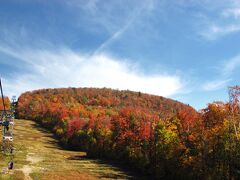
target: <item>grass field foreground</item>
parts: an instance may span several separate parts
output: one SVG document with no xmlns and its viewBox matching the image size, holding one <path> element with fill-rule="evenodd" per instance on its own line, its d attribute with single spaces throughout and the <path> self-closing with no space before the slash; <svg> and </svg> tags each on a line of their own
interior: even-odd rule
<svg viewBox="0 0 240 180">
<path fill-rule="evenodd" d="M 13 156 L 14 164 L 14 170 L 7 172 L 8 163 L 12 158 L 8 155 L 0 154 L 0 172 L 1 170 L 0 179 L 4 180 L 11 179 L 18 180 L 24 179 L 29 180 L 34 179 L 32 180 L 44 179 L 42 180 L 53 179 L 80 179 L 84 180 L 107 179 L 133 179 L 134 177 L 117 166 L 105 162 L 101 160 L 95 159 L 90 159 L 86 157 L 86 153 L 82 152 L 70 151 L 62 149 L 58 144 L 56 140 L 51 133 L 41 127 L 33 121 L 27 120 L 16 120 L 14 128 L 14 158 Z M 2 135 L 0 138 L 2 139 Z"/>
</svg>

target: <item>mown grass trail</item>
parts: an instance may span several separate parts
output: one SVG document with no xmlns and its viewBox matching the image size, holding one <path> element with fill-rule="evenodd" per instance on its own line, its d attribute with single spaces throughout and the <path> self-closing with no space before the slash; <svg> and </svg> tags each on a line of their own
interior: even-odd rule
<svg viewBox="0 0 240 180">
<path fill-rule="evenodd" d="M 53 179 L 67 179 L 71 180 L 78 179 L 86 180 L 105 179 L 140 179 L 135 177 L 129 173 L 114 165 L 95 159 L 89 159 L 86 157 L 86 153 L 82 152 L 70 151 L 62 149 L 57 143 L 52 134 L 40 127 L 34 122 L 29 120 L 16 120 L 14 128 L 14 145 L 15 149 L 14 158 L 14 170 L 7 173 L 6 170 L 10 157 L 2 154 L 0 154 L 0 179 L 17 179 L 36 180 L 40 179 L 44 180 Z M 1 140 L 3 138 L 0 136 Z"/>
</svg>

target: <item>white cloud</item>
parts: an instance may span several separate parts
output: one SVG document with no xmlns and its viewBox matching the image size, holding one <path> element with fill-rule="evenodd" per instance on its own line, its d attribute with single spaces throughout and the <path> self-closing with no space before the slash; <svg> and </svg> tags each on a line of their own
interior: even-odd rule
<svg viewBox="0 0 240 180">
<path fill-rule="evenodd" d="M 202 37 L 203 37 L 208 40 L 215 40 L 226 35 L 233 33 L 240 32 L 240 24 L 234 24 L 222 26 L 217 25 L 213 24 L 214 25 L 211 25 L 202 32 L 200 33 Z"/>
<path fill-rule="evenodd" d="M 140 9 L 137 10 L 139 11 L 134 12 L 127 22 L 126 21 L 125 25 L 111 35 L 111 37 L 104 42 L 95 50 L 94 54 L 97 54 L 103 50 L 112 43 L 116 40 L 121 37 L 121 36 L 129 27 L 130 26 L 134 23 L 133 22 L 137 17 L 142 10 L 142 8 Z"/>
<path fill-rule="evenodd" d="M 85 28 L 87 27 L 87 31 L 91 31 L 104 34 L 103 40 L 98 46 L 93 53 L 94 54 L 98 53 L 103 52 L 110 46 L 116 42 L 121 40 L 124 35 L 127 35 L 130 28 L 130 30 L 134 29 L 135 33 L 139 31 L 139 26 L 144 26 L 146 29 L 149 25 L 146 23 L 144 18 L 148 17 L 151 13 L 156 7 L 157 0 L 144 0 L 140 1 L 136 0 L 128 1 L 129 0 L 113 1 L 108 1 L 90 0 L 86 3 L 85 1 L 75 0 L 69 0 L 67 1 L 63 1 L 63 3 L 72 9 L 76 8 L 76 12 L 75 16 L 79 18 L 76 19 L 82 19 L 78 25 L 78 21 L 74 22 L 74 26 Z M 83 22 L 87 23 L 83 27 Z"/>
<path fill-rule="evenodd" d="M 212 1 L 206 0 L 204 4 L 204 6 L 200 6 L 206 11 L 202 11 L 197 17 L 198 17 L 197 24 L 197 31 L 200 36 L 206 40 L 214 41 L 231 34 L 240 32 L 240 24 L 239 20 L 240 16 L 240 1 L 238 0 L 230 0 Z M 204 0 L 199 1 L 203 3 Z"/>
<path fill-rule="evenodd" d="M 153 8 L 154 0 L 147 0 L 147 1 L 140 2 L 142 3 L 137 2 L 137 5 L 135 4 L 133 9 L 129 10 L 128 9 L 129 13 L 124 19 L 124 22 L 119 26 L 119 24 L 117 23 L 119 27 L 116 30 L 111 33 L 110 37 L 103 42 L 94 52 L 94 54 L 99 54 L 97 53 L 103 52 L 103 50 L 109 46 L 117 40 L 121 38 L 121 36 L 123 36 L 130 27 L 134 28 L 135 24 L 133 23 L 138 20 L 139 21 L 142 17 L 142 16 L 146 15 L 146 13 L 151 11 L 155 8 Z M 116 21 L 114 21 L 107 25 L 111 27 L 113 25 L 111 24 L 116 24 Z M 102 23 L 106 21 L 105 20 L 103 21 L 101 20 Z M 144 24 L 146 25 L 145 21 Z M 113 8 L 112 5 L 111 8 Z M 110 16 L 112 16 L 111 14 Z"/>
<path fill-rule="evenodd" d="M 231 79 L 227 79 L 225 80 L 220 80 L 210 81 L 204 84 L 203 85 L 203 90 L 208 91 L 213 91 L 223 88 L 225 88 L 228 82 L 232 80 Z"/>
<path fill-rule="evenodd" d="M 223 65 L 222 73 L 225 75 L 231 75 L 229 74 L 233 73 L 234 70 L 240 66 L 240 55 L 238 55 L 234 57 L 229 60 L 225 61 L 225 63 Z"/>
<path fill-rule="evenodd" d="M 230 8 L 232 9 L 227 9 L 222 12 L 223 17 L 229 18 L 234 17 L 236 19 L 240 18 L 240 8 Z"/>
<path fill-rule="evenodd" d="M 131 22 L 132 16 L 135 16 L 136 12 L 140 10 L 141 11 L 140 16 L 144 16 L 155 7 L 154 5 L 156 0 L 144 0 L 140 1 L 136 0 L 128 1 L 129 0 L 113 1 L 108 1 L 90 0 L 86 3 L 85 1 L 77 0 L 68 0 L 66 1 L 62 1 L 66 7 L 70 7 L 72 10 L 76 8 L 76 14 L 80 18 L 85 20 L 88 24 L 87 29 L 100 32 L 99 31 L 103 30 L 112 36 L 117 32 L 121 30 L 127 24 L 130 19 Z M 82 22 L 78 25 L 82 28 Z M 78 21 L 73 23 L 78 24 Z"/>
<path fill-rule="evenodd" d="M 234 73 L 235 70 L 240 67 L 240 55 L 238 55 L 222 63 L 219 67 L 219 72 L 221 79 L 216 80 L 207 82 L 208 83 L 203 84 L 202 89 L 206 91 L 212 91 L 217 90 L 223 88 L 225 88 L 230 81 L 232 81 L 231 77 L 232 73 Z"/>
<path fill-rule="evenodd" d="M 16 61 L 23 61 L 31 65 L 31 73 L 26 74 L 21 74 L 15 77 L 15 79 L 4 79 L 4 87 L 8 94 L 8 95 L 19 94 L 25 91 L 42 88 L 67 87 L 106 87 L 123 90 L 126 89 L 164 96 L 170 96 L 179 93 L 183 87 L 183 83 L 180 77 L 176 75 L 157 74 L 153 75 L 147 75 L 142 73 L 140 68 L 133 64 L 131 64 L 126 60 L 115 58 L 105 54 L 96 54 L 92 56 L 82 55 L 67 49 L 62 49 L 57 51 L 37 50 L 26 49 L 24 50 L 13 50 L 9 48 L 0 48 L 1 51 L 11 56 L 15 57 Z"/>
</svg>

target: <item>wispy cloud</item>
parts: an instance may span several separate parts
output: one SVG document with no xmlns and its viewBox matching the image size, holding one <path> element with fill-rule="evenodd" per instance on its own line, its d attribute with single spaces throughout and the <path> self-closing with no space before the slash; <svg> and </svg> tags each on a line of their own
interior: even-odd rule
<svg viewBox="0 0 240 180">
<path fill-rule="evenodd" d="M 100 53 L 101 52 L 115 41 L 121 38 L 121 37 L 128 29 L 130 27 L 134 26 L 134 21 L 136 21 L 141 16 L 147 12 L 152 10 L 153 8 L 154 0 L 150 0 L 148 1 L 144 1 L 138 4 L 137 8 L 134 8 L 130 13 L 125 19 L 125 21 L 123 25 L 118 29 L 110 35 L 110 37 L 99 46 L 94 52 L 94 54 Z"/>
<path fill-rule="evenodd" d="M 231 9 L 226 9 L 222 12 L 222 16 L 226 18 L 233 17 L 236 19 L 240 18 L 240 8 L 229 8 Z"/>
<path fill-rule="evenodd" d="M 219 77 L 217 80 L 209 81 L 202 85 L 203 90 L 208 91 L 212 91 L 220 89 L 226 87 L 232 80 L 232 76 L 231 76 L 240 66 L 240 55 L 238 55 L 225 61 L 219 65 L 218 70 Z"/>
<path fill-rule="evenodd" d="M 141 11 L 143 9 L 138 9 L 137 11 L 132 14 L 131 15 L 131 16 L 124 26 L 122 27 L 111 35 L 111 37 L 101 44 L 94 52 L 94 54 L 100 53 L 103 50 L 113 42 L 117 39 L 121 37 L 120 36 L 130 27 L 128 26 L 131 26 L 133 22 L 137 17 Z"/>
<path fill-rule="evenodd" d="M 205 30 L 200 33 L 202 37 L 203 37 L 208 40 L 215 40 L 232 33 L 240 32 L 240 24 L 223 25 L 223 26 L 212 24 L 214 25 L 211 25 Z"/>
<path fill-rule="evenodd" d="M 231 79 L 228 79 L 224 80 L 220 80 L 210 81 L 204 84 L 203 85 L 203 90 L 208 91 L 214 91 L 219 89 L 224 88 L 226 87 L 227 83 L 231 81 Z"/>
<path fill-rule="evenodd" d="M 99 3 L 99 0 L 93 0 L 86 3 L 82 1 L 74 0 L 64 1 L 70 9 L 69 10 L 74 13 L 74 17 L 76 25 L 80 22 L 82 26 L 87 27 L 87 31 L 95 30 L 98 35 L 99 29 L 103 29 L 107 32 L 101 37 L 107 37 L 97 49 L 89 51 L 95 53 L 79 53 L 73 50 L 67 45 L 62 48 L 58 45 L 48 48 L 45 42 L 39 43 L 42 37 L 33 36 L 37 45 L 33 45 L 32 41 L 28 40 L 25 36 L 19 39 L 18 34 L 7 29 L 10 33 L 7 40 L 9 47 L 2 43 L 0 45 L 0 52 L 12 57 L 10 64 L 19 64 L 23 63 L 28 66 L 26 72 L 19 74 L 13 79 L 4 79 L 7 91 L 10 95 L 19 94 L 27 90 L 52 87 L 66 87 L 70 86 L 79 87 L 107 87 L 117 89 L 127 89 L 165 96 L 171 96 L 179 93 L 185 85 L 183 78 L 176 74 L 169 74 L 161 70 L 161 73 L 149 74 L 143 73 L 142 68 L 129 62 L 138 62 L 135 60 L 129 60 L 118 58 L 111 56 L 104 50 L 117 40 L 118 40 L 126 33 L 129 28 L 134 29 L 135 22 L 140 23 L 142 18 L 153 9 L 155 0 L 145 0 L 140 2 L 136 0 L 132 1 L 115 1 Z M 8 39 L 13 39 L 10 43 Z M 16 47 L 21 44 L 22 46 Z M 79 14 L 79 19 L 77 18 Z"/>
<path fill-rule="evenodd" d="M 117 89 L 126 89 L 165 96 L 170 96 L 179 93 L 184 86 L 184 83 L 180 76 L 175 75 L 157 74 L 147 75 L 142 73 L 141 68 L 133 64 L 131 64 L 126 60 L 112 57 L 105 54 L 101 54 L 90 56 L 77 53 L 68 49 L 62 49 L 54 51 L 45 50 L 29 49 L 18 50 L 0 47 L 0 51 L 14 57 L 18 61 L 23 61 L 30 64 L 31 68 L 31 73 L 21 74 L 14 79 L 5 79 L 7 93 L 11 95 L 16 94 L 18 95 L 25 91 L 41 88 L 56 87 L 107 87 Z"/>
<path fill-rule="evenodd" d="M 207 1 L 209 0 L 205 1 L 205 6 L 201 7 L 205 10 L 200 13 L 202 15 L 197 17 L 199 18 L 197 22 L 199 26 L 197 30 L 200 35 L 203 39 L 212 41 L 220 39 L 223 37 L 231 34 L 240 32 L 240 24 L 239 20 L 240 16 L 240 5 L 239 1 L 232 0 L 212 1 Z"/>
<path fill-rule="evenodd" d="M 223 66 L 222 71 L 222 73 L 226 76 L 231 75 L 234 71 L 235 70 L 240 67 L 240 55 L 238 55 L 224 62 L 222 66 Z"/>
<path fill-rule="evenodd" d="M 70 0 L 66 1 L 61 1 L 65 4 L 72 10 L 75 9 L 75 14 L 78 18 L 76 19 L 84 19 L 84 22 L 88 22 L 87 30 L 99 31 L 104 30 L 110 35 L 114 34 L 128 24 L 131 19 L 135 16 L 137 11 L 141 9 L 146 11 L 142 11 L 141 15 L 144 15 L 154 7 L 153 5 L 156 0 L 144 0 L 140 1 L 136 0 L 128 1 L 129 0 L 115 1 L 108 1 L 90 0 L 87 2 L 79 0 Z"/>
</svg>

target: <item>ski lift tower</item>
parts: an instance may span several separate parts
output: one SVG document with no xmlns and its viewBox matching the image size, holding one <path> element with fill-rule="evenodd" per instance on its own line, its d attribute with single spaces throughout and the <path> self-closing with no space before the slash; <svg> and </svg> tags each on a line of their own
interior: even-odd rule
<svg viewBox="0 0 240 180">
<path fill-rule="evenodd" d="M 13 148 L 12 142 L 13 140 L 13 130 L 15 109 L 16 100 L 15 96 L 12 100 L 11 106 L 10 109 L 6 109 L 5 101 L 3 93 L 1 78 L 0 80 L 0 84 L 1 96 L 3 105 L 3 109 L 1 112 L 1 114 L 0 125 L 3 126 L 3 139 L 2 150 L 5 152 L 7 152 L 8 149 L 11 152 Z"/>
</svg>

